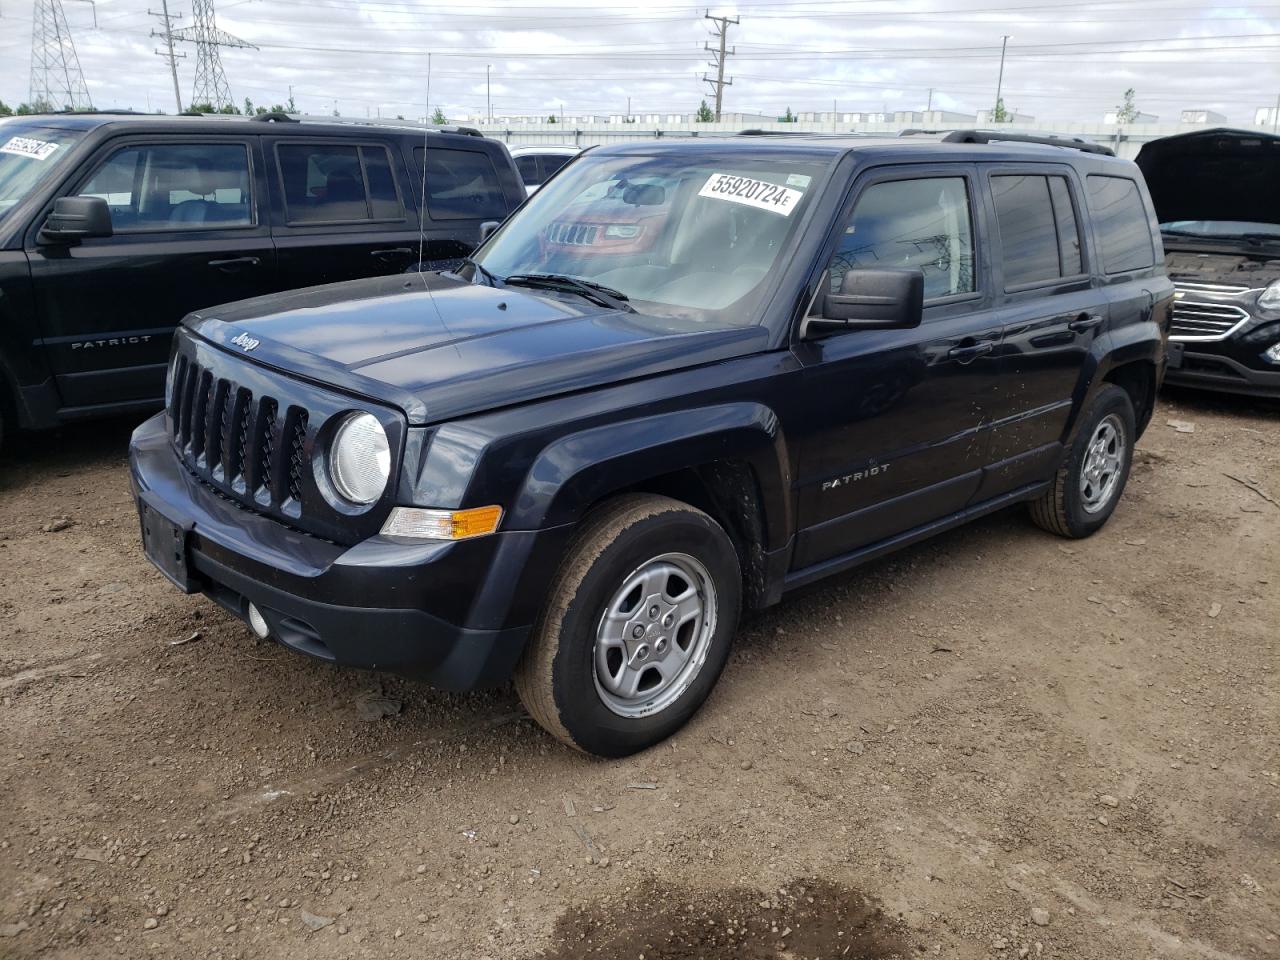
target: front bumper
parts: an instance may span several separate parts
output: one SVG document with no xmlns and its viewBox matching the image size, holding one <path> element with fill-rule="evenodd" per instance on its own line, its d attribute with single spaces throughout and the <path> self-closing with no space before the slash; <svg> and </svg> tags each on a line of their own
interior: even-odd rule
<svg viewBox="0 0 1280 960">
<path fill-rule="evenodd" d="M 511 531 L 460 542 L 408 542 L 376 536 L 349 548 L 295 530 L 229 501 L 194 477 L 175 455 L 161 413 L 136 429 L 130 445 L 131 480 L 136 500 L 184 529 L 188 590 L 204 594 L 243 620 L 251 602 L 261 611 L 275 640 L 301 653 L 343 665 L 389 671 L 419 677 L 443 689 L 464 690 L 503 682 L 515 667 L 570 532 L 569 526 L 540 531 Z"/>
<path fill-rule="evenodd" d="M 1169 385 L 1191 387 L 1252 396 L 1280 397 L 1280 367 L 1265 369 L 1259 354 L 1270 344 L 1255 342 L 1243 343 L 1233 338 L 1225 341 L 1170 343 L 1170 361 L 1167 367 L 1164 382 Z"/>
</svg>

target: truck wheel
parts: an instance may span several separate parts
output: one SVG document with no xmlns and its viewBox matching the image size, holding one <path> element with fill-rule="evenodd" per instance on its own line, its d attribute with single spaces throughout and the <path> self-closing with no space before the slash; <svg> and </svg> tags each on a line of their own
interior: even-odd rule
<svg viewBox="0 0 1280 960">
<path fill-rule="evenodd" d="M 1129 475 L 1136 436 L 1135 416 L 1130 396 L 1122 389 L 1112 384 L 1103 388 L 1083 416 L 1079 431 L 1066 460 L 1059 469 L 1049 490 L 1030 505 L 1031 517 L 1036 524 L 1046 530 L 1064 537 L 1081 538 L 1091 535 L 1104 525 L 1114 510 Z"/>
<path fill-rule="evenodd" d="M 708 696 L 726 662 L 738 622 L 742 588 L 737 554 L 726 532 L 706 514 L 678 501 L 655 495 L 624 495 L 589 513 L 555 578 L 535 632 L 516 671 L 515 684 L 521 700 L 538 723 L 563 742 L 582 751 L 608 757 L 626 756 L 660 742 L 686 723 Z"/>
</svg>

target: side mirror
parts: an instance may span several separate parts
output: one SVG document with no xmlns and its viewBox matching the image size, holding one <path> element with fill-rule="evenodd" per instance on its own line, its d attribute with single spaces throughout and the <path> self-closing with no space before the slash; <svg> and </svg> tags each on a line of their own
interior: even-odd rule
<svg viewBox="0 0 1280 960">
<path fill-rule="evenodd" d="M 39 232 L 38 241 L 47 244 L 71 244 L 87 238 L 104 238 L 113 236 L 111 212 L 106 200 L 100 197 L 70 196 L 56 199 L 53 209 Z"/>
<path fill-rule="evenodd" d="M 489 238 L 492 234 L 496 232 L 501 225 L 501 221 L 491 220 L 483 222 L 480 227 L 480 242 L 482 243 Z"/>
<path fill-rule="evenodd" d="M 907 329 L 919 326 L 922 320 L 924 281 L 923 273 L 920 269 L 877 268 L 850 270 L 844 274 L 839 294 L 826 294 L 821 316 L 808 318 L 808 326 L 816 333 L 826 333 L 850 329 Z"/>
</svg>

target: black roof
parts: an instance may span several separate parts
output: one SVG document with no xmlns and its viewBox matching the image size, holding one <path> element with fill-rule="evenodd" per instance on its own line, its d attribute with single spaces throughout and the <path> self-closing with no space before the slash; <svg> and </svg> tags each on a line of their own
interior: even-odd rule
<svg viewBox="0 0 1280 960">
<path fill-rule="evenodd" d="M 406 121 L 400 124 L 384 123 L 366 123 L 338 118 L 331 120 L 300 119 L 283 114 L 272 114 L 253 116 L 184 113 L 180 115 L 152 114 L 124 111 L 83 111 L 24 115 L 0 119 L 0 124 L 9 119 L 34 122 L 46 127 L 71 130 L 90 130 L 105 126 L 163 132 L 181 132 L 225 133 L 248 124 L 255 133 L 265 132 L 268 127 L 273 134 L 326 135 L 350 135 L 353 130 L 389 133 L 423 133 L 423 127 Z M 428 126 L 431 132 L 480 136 L 480 132 L 466 126 Z"/>
<path fill-rule="evenodd" d="M 855 134 L 826 134 L 792 135 L 782 136 L 700 136 L 695 138 L 663 139 L 604 145 L 592 149 L 593 153 L 646 155 L 682 153 L 727 155 L 737 153 L 759 156 L 804 156 L 816 159 L 831 159 L 849 153 L 872 157 L 880 161 L 921 162 L 940 159 L 960 161 L 1029 161 L 1071 163 L 1087 165 L 1118 164 L 1132 166 L 1131 162 L 1103 153 L 1081 150 L 1077 145 L 997 140 L 982 142 L 965 142 L 924 137 L 868 137 Z"/>
</svg>

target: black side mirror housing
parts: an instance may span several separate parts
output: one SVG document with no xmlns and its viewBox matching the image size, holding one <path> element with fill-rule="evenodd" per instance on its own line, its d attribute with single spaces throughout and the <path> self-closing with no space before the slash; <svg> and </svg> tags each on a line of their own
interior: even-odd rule
<svg viewBox="0 0 1280 960">
<path fill-rule="evenodd" d="M 843 277 L 839 294 L 826 294 L 820 316 L 810 317 L 807 322 L 808 328 L 816 335 L 824 335 L 842 330 L 857 329 L 907 329 L 919 326 L 922 320 L 924 283 L 923 272 L 918 269 L 887 268 L 849 270 Z"/>
<path fill-rule="evenodd" d="M 106 200 L 100 197 L 78 196 L 68 196 L 55 199 L 53 209 L 39 232 L 38 241 L 44 244 L 71 244 L 87 238 L 104 238 L 113 236 L 111 212 Z"/>
<path fill-rule="evenodd" d="M 489 238 L 492 234 L 496 232 L 501 225 L 501 221 L 491 220 L 482 222 L 480 229 L 480 242 L 482 243 Z"/>
</svg>

